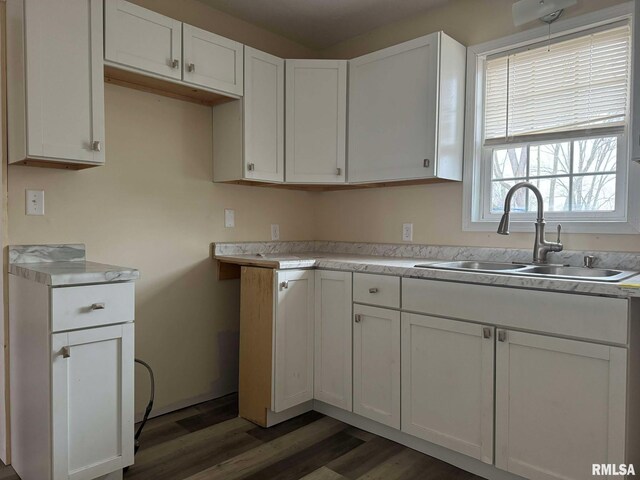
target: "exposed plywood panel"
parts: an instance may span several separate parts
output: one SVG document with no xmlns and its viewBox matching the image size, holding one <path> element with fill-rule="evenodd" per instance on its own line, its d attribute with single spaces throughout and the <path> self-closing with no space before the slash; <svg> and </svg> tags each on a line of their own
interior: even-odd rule
<svg viewBox="0 0 640 480">
<path fill-rule="evenodd" d="M 239 410 L 240 416 L 260 425 L 267 426 L 267 411 L 271 405 L 272 365 L 272 344 L 274 301 L 273 283 L 274 270 L 270 269 L 251 267 L 242 267 L 241 272 L 240 338 L 239 389 Z"/>
</svg>

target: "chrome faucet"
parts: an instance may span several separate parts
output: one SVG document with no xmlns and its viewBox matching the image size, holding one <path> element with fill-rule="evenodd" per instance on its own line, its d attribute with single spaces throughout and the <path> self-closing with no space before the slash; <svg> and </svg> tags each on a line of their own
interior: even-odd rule
<svg viewBox="0 0 640 480">
<path fill-rule="evenodd" d="M 508 192 L 505 199 L 504 213 L 499 224 L 497 233 L 503 235 L 509 235 L 510 215 L 511 203 L 514 193 L 521 188 L 528 188 L 535 194 L 537 201 L 537 219 L 535 223 L 535 237 L 533 251 L 533 264 L 543 264 L 547 263 L 547 256 L 548 252 L 559 252 L 563 250 L 563 245 L 560 240 L 561 232 L 561 225 L 558 223 L 557 232 L 557 242 L 548 242 L 545 237 L 545 231 L 544 208 L 542 195 L 537 187 L 531 183 L 527 182 L 521 182 L 514 185 Z"/>
</svg>

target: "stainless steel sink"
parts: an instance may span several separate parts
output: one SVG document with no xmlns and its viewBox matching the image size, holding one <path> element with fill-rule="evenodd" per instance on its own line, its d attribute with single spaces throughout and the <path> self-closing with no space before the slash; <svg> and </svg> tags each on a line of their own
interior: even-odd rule
<svg viewBox="0 0 640 480">
<path fill-rule="evenodd" d="M 550 265 L 541 265 L 527 268 L 525 272 L 534 275 L 553 276 L 557 277 L 594 280 L 601 281 L 615 282 L 631 276 L 635 274 L 635 272 L 607 269 L 603 269 L 579 267 L 570 267 Z"/>
<path fill-rule="evenodd" d="M 617 270 L 580 267 L 574 267 L 558 265 L 531 265 L 496 262 L 468 261 L 454 261 L 452 262 L 444 262 L 429 264 L 419 264 L 414 266 L 418 268 L 427 268 L 474 272 L 481 272 L 499 274 L 523 276 L 531 276 L 579 280 L 586 281 L 618 282 L 624 279 L 639 274 L 637 272 Z"/>
<path fill-rule="evenodd" d="M 444 262 L 440 263 L 415 265 L 415 267 L 422 268 L 430 268 L 467 271 L 469 270 L 494 272 L 499 271 L 513 271 L 526 268 L 526 265 L 498 262 L 466 261 L 455 261 L 451 262 Z"/>
</svg>

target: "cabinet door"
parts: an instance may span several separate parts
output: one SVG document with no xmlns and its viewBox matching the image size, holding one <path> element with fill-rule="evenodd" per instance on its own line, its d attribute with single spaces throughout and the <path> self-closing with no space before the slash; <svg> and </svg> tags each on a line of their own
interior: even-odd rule
<svg viewBox="0 0 640 480">
<path fill-rule="evenodd" d="M 275 318 L 275 334 L 274 392 L 273 411 L 280 412 L 307 401 L 313 399 L 313 359 L 314 355 L 313 342 L 314 316 L 314 271 L 278 271 L 277 276 L 277 298 Z"/>
<path fill-rule="evenodd" d="M 131 68 L 144 71 L 153 74 L 180 80 L 182 76 L 181 71 L 182 47 L 181 39 L 182 23 L 176 20 L 159 14 L 123 0 L 106 0 L 105 5 L 105 60 Z"/>
<path fill-rule="evenodd" d="M 420 315 L 402 313 L 402 431 L 491 464 L 493 463 L 494 356 L 494 328 L 475 324 Z"/>
<path fill-rule="evenodd" d="M 400 429 L 400 312 L 355 304 L 354 308 L 353 351 L 353 412 L 392 427 Z"/>
<path fill-rule="evenodd" d="M 134 408 L 134 327 L 132 323 L 120 325 L 52 334 L 52 398 L 53 480 L 82 480 L 101 476 L 133 464 Z"/>
<path fill-rule="evenodd" d="M 434 176 L 436 138 L 439 33 L 430 35 L 363 56 L 350 61 L 349 106 L 349 182 L 363 182 L 428 178 Z"/>
<path fill-rule="evenodd" d="M 352 274 L 348 272 L 322 271 L 318 269 L 315 273 L 315 325 L 314 398 L 346 410 L 351 411 L 352 405 Z"/>
<path fill-rule="evenodd" d="M 286 150 L 287 154 L 286 173 L 286 182 L 307 183 L 345 183 L 346 127 L 346 84 L 347 62 L 331 60 L 286 60 Z"/>
<path fill-rule="evenodd" d="M 94 163 L 104 163 L 104 89 L 102 51 L 103 47 L 103 20 L 101 0 L 66 0 L 62 2 L 42 2 L 26 0 L 24 4 L 25 40 L 26 108 L 27 136 L 26 141 L 28 157 Z"/>
<path fill-rule="evenodd" d="M 283 59 L 274 56 L 246 46 L 244 55 L 245 69 L 244 118 L 244 161 L 243 170 L 247 179 L 279 182 L 284 182 L 284 77 L 285 63 Z"/>
<path fill-rule="evenodd" d="M 496 357 L 496 467 L 532 479 L 582 479 L 592 477 L 592 464 L 625 464 L 625 431 L 626 349 L 519 332 L 499 330 Z"/>
<path fill-rule="evenodd" d="M 243 94 L 243 47 L 240 43 L 198 28 L 183 23 L 183 80 L 188 83 L 240 96 Z"/>
</svg>

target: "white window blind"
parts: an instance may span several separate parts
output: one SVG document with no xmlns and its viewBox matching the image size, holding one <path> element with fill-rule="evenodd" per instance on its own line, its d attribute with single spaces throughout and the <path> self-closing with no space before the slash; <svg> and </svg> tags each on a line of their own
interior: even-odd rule
<svg viewBox="0 0 640 480">
<path fill-rule="evenodd" d="M 485 145 L 494 145 L 566 138 L 569 131 L 573 137 L 600 135 L 614 135 L 623 132 L 627 118 L 629 98 L 630 60 L 630 26 L 625 24 L 580 34 L 571 38 L 557 39 L 549 46 L 545 44 L 488 58 L 486 62 L 484 127 L 485 133 Z"/>
</svg>

